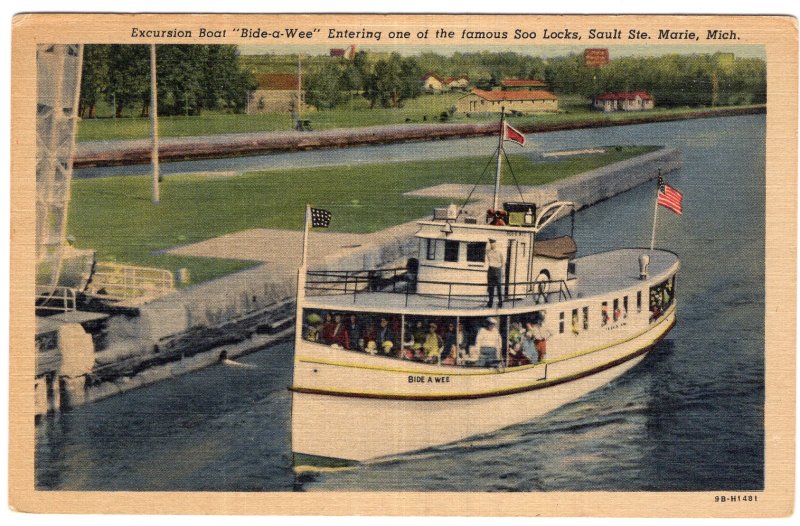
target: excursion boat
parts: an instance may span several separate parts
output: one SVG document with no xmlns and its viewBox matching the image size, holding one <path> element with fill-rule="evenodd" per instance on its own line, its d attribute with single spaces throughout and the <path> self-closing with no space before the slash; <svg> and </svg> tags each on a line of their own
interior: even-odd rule
<svg viewBox="0 0 800 526">
<path fill-rule="evenodd" d="M 305 252 L 298 280 L 297 322 L 292 393 L 292 451 L 295 470 L 336 468 L 453 442 L 534 419 L 609 383 L 642 361 L 651 347 L 670 331 L 676 320 L 675 278 L 680 265 L 678 256 L 670 251 L 633 247 L 578 257 L 573 235 L 554 235 L 558 219 L 571 217 L 574 229 L 574 206 L 568 202 L 553 202 L 540 207 L 522 202 L 498 203 L 503 140 L 525 141 L 522 135 L 502 121 L 493 206 L 486 218 L 467 215 L 456 206 L 435 210 L 431 219 L 418 221 L 418 256 L 399 269 L 307 270 Z M 496 261 L 502 261 L 500 298 L 491 298 L 488 287 L 489 260 Z M 322 227 L 330 218 L 329 212 L 307 208 L 307 224 L 322 216 Z"/>
</svg>

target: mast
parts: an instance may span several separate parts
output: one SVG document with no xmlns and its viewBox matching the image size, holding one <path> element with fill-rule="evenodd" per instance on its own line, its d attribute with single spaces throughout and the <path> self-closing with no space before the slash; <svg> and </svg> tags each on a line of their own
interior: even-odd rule
<svg viewBox="0 0 800 526">
<path fill-rule="evenodd" d="M 505 132 L 504 117 L 504 107 L 501 107 L 501 118 L 500 125 L 499 142 L 497 156 L 497 162 L 495 182 L 493 205 L 493 210 L 497 211 L 500 189 L 501 168 L 503 149 L 503 144 Z"/>
</svg>

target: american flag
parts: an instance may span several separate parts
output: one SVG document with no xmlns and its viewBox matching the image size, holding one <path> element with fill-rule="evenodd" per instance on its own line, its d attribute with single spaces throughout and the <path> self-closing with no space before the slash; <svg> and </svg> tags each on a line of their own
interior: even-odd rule
<svg viewBox="0 0 800 526">
<path fill-rule="evenodd" d="M 681 192 L 673 188 L 664 182 L 663 177 L 659 174 L 658 181 L 658 192 L 657 203 L 669 209 L 678 215 L 682 215 L 682 204 L 683 196 Z"/>
<path fill-rule="evenodd" d="M 331 219 L 331 214 L 329 211 L 322 209 L 312 208 L 310 209 L 311 215 L 311 227 L 322 227 L 324 228 L 329 227 Z"/>
</svg>

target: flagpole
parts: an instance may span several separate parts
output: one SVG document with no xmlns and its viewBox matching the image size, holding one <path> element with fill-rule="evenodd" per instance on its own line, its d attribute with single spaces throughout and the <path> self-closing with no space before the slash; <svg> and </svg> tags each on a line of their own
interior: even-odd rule
<svg viewBox="0 0 800 526">
<path fill-rule="evenodd" d="M 306 203 L 304 222 L 303 245 L 303 250 L 301 262 L 301 269 L 306 266 L 308 246 L 309 225 L 310 209 L 310 205 Z"/>
<path fill-rule="evenodd" d="M 657 191 L 655 202 L 653 220 L 650 248 L 651 253 L 654 249 L 655 237 L 656 231 L 656 227 L 658 208 L 658 188 Z"/>
<path fill-rule="evenodd" d="M 655 237 L 656 229 L 657 217 L 659 202 L 659 193 L 661 192 L 661 188 L 664 183 L 662 176 L 661 168 L 658 168 L 657 190 L 654 208 L 653 223 L 651 238 L 650 251 L 651 253 L 654 249 Z"/>
<path fill-rule="evenodd" d="M 307 248 L 309 227 L 310 205 L 306 204 L 304 220 L 303 243 L 303 249 L 301 263 L 298 270 L 297 283 L 296 315 L 295 340 L 300 341 L 303 337 L 303 305 L 305 297 Z"/>
<path fill-rule="evenodd" d="M 499 197 L 502 158 L 503 148 L 503 144 L 505 135 L 504 116 L 504 107 L 501 107 L 500 135 L 497 155 L 498 155 L 496 171 L 495 189 L 494 190 L 493 210 L 497 212 Z"/>
</svg>

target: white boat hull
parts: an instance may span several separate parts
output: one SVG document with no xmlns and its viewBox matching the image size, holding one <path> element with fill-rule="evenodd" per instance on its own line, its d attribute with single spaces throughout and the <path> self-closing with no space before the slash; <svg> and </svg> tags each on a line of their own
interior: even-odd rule
<svg viewBox="0 0 800 526">
<path fill-rule="evenodd" d="M 501 372 L 490 370 L 435 366 L 402 362 L 394 367 L 371 366 L 362 361 L 336 362 L 329 360 L 325 349 L 303 348 L 296 350 L 295 381 L 293 388 L 292 450 L 294 454 L 361 462 L 457 441 L 536 418 L 603 386 L 623 374 L 641 361 L 651 346 L 666 335 L 675 323 L 675 305 L 659 321 L 643 331 L 612 343 L 535 366 L 525 366 Z M 348 353 L 360 359 L 359 353 Z"/>
</svg>

